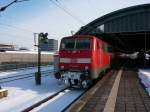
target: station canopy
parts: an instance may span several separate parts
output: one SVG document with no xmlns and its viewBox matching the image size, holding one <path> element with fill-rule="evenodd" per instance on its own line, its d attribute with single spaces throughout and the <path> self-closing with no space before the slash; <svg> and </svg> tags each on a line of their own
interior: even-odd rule
<svg viewBox="0 0 150 112">
<path fill-rule="evenodd" d="M 143 5 L 139 5 L 126 8 L 119 10 L 113 12 L 103 16 L 97 19 L 82 27 L 81 28 L 76 34 L 77 35 L 94 35 L 98 37 L 102 37 L 102 38 L 113 46 L 118 50 L 122 52 L 128 52 L 128 53 L 144 51 L 149 52 L 150 48 L 150 4 L 141 4 Z"/>
</svg>

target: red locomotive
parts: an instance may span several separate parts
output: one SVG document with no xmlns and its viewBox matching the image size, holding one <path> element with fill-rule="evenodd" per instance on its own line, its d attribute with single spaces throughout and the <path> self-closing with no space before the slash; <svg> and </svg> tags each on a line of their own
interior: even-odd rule
<svg viewBox="0 0 150 112">
<path fill-rule="evenodd" d="M 112 56 L 112 53 L 108 51 L 112 48 L 109 45 L 101 39 L 94 36 L 82 36 L 74 35 L 76 36 L 64 37 L 61 41 L 59 52 L 59 70 L 55 73 L 55 77 L 58 79 L 62 79 L 65 84 L 71 86 L 77 86 L 85 88 L 88 87 L 88 86 L 93 80 L 98 78 L 101 72 L 102 72 L 108 68 L 110 67 L 111 60 Z"/>
</svg>

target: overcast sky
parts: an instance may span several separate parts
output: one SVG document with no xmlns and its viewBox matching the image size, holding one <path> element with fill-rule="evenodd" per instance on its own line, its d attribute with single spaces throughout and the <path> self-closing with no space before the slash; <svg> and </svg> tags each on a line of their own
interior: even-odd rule
<svg viewBox="0 0 150 112">
<path fill-rule="evenodd" d="M 71 35 L 71 30 L 75 32 L 79 30 L 81 26 L 83 26 L 87 24 L 95 19 L 100 17 L 111 12 L 124 8 L 131 6 L 142 4 L 150 3 L 149 0 L 30 0 L 25 2 L 14 4 L 6 9 L 5 11 L 0 13 L 0 43 L 12 44 L 17 45 L 20 47 L 24 46 L 29 48 L 33 48 L 34 42 L 33 33 L 46 32 L 50 33 L 49 34 L 48 38 L 54 38 L 60 40 L 62 37 Z M 0 0 L 0 7 L 4 6 L 8 4 L 14 0 Z"/>
</svg>

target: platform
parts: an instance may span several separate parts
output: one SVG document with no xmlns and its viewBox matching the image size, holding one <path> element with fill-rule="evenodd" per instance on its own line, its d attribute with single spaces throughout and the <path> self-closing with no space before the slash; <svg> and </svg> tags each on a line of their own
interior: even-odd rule
<svg viewBox="0 0 150 112">
<path fill-rule="evenodd" d="M 119 79 L 117 79 L 119 74 L 119 71 L 115 72 L 112 74 L 108 74 L 109 76 L 110 77 L 106 80 L 104 82 L 94 93 L 91 97 L 87 100 L 86 101 L 82 107 L 80 106 L 78 106 L 80 101 L 80 103 L 84 101 L 84 99 L 87 99 L 88 95 L 87 96 L 83 96 L 78 102 L 71 107 L 70 111 L 73 112 L 150 112 L 150 98 L 149 96 L 142 85 L 138 77 L 137 71 L 135 71 L 131 69 L 123 69 L 123 71 L 120 76 L 122 77 Z M 118 82 L 118 86 L 117 84 Z M 116 97 L 115 95 L 116 93 Z"/>
<path fill-rule="evenodd" d="M 125 70 L 122 75 L 121 81 L 120 82 L 118 94 L 115 108 L 115 112 L 150 112 L 150 98 L 144 89 L 144 88 L 141 84 L 140 79 L 139 81 L 138 74 L 136 72 L 128 70 Z"/>
</svg>

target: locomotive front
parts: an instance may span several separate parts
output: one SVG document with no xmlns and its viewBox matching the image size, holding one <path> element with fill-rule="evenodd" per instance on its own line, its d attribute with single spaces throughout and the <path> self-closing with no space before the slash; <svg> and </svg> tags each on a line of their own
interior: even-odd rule
<svg viewBox="0 0 150 112">
<path fill-rule="evenodd" d="M 72 86 L 76 86 L 85 88 L 89 85 L 90 81 L 90 71 L 92 64 L 92 44 L 92 38 L 89 36 L 73 36 L 71 37 L 66 37 L 61 40 L 61 42 L 59 52 L 59 70 L 55 75 L 57 79 L 61 79 L 65 84 L 65 85 Z"/>
</svg>

